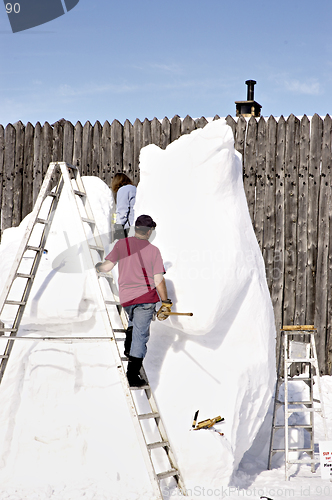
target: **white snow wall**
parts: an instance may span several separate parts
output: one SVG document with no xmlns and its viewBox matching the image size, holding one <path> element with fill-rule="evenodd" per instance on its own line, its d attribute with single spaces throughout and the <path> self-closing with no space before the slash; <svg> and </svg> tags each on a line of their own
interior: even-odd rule
<svg viewBox="0 0 332 500">
<path fill-rule="evenodd" d="M 241 156 L 235 150 L 232 130 L 224 120 L 217 120 L 176 140 L 163 150 L 154 145 L 142 148 L 140 158 L 140 179 L 135 210 L 137 216 L 144 213 L 151 215 L 157 223 L 156 234 L 153 243 L 160 248 L 167 269 L 166 278 L 169 294 L 174 304 L 173 310 L 195 313 L 193 317 L 173 317 L 163 323 L 156 322 L 153 328 L 146 363 L 162 411 L 167 413 L 167 421 L 183 473 L 188 487 L 203 486 L 212 487 L 227 483 L 233 471 L 253 441 L 267 411 L 274 388 L 275 376 L 275 331 L 273 311 L 265 276 L 264 262 L 253 230 L 243 186 Z M 189 431 L 191 419 L 198 408 L 202 419 L 222 415 L 226 423 L 218 425 L 225 437 L 211 431 Z"/>
</svg>

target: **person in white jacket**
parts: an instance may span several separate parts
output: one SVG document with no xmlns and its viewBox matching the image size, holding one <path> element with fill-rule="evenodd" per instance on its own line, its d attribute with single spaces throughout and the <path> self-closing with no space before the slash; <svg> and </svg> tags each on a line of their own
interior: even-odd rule
<svg viewBox="0 0 332 500">
<path fill-rule="evenodd" d="M 116 173 L 111 184 L 111 188 L 114 194 L 116 203 L 116 226 L 114 234 L 114 238 L 117 239 L 125 237 L 128 235 L 130 226 L 132 226 L 134 222 L 134 207 L 136 195 L 136 187 L 125 173 Z"/>
</svg>

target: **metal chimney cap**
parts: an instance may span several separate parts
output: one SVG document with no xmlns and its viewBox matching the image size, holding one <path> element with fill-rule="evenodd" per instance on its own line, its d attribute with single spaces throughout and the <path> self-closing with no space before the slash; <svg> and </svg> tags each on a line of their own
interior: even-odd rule
<svg viewBox="0 0 332 500">
<path fill-rule="evenodd" d="M 254 80 L 249 80 L 245 81 L 245 84 L 250 85 L 251 84 L 255 85 L 257 82 Z"/>
</svg>

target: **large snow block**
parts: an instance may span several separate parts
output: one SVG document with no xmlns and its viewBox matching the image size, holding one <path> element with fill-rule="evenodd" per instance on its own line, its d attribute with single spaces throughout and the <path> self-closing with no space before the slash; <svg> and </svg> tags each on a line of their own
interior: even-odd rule
<svg viewBox="0 0 332 500">
<path fill-rule="evenodd" d="M 152 144 L 143 148 L 140 157 L 140 179 L 135 210 L 137 216 L 144 213 L 151 215 L 157 224 L 153 242 L 161 251 L 167 271 L 165 276 L 170 297 L 174 304 L 173 310 L 181 312 L 193 312 L 193 317 L 175 316 L 163 322 L 153 324 L 146 365 L 175 448 L 188 487 L 226 484 L 245 452 L 251 445 L 266 414 L 274 388 L 275 378 L 275 331 L 273 310 L 265 276 L 264 262 L 253 230 L 243 186 L 241 157 L 234 149 L 234 140 L 231 128 L 221 119 L 176 140 L 163 150 Z M 222 415 L 226 420 L 218 426 L 225 436 L 205 430 L 189 432 L 191 419 L 198 408 L 202 419 Z"/>
</svg>

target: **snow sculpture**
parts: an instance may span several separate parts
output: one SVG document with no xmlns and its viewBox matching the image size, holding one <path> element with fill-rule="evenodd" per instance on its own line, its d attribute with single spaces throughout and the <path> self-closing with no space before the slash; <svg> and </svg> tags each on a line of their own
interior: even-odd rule
<svg viewBox="0 0 332 500">
<path fill-rule="evenodd" d="M 193 317 L 175 316 L 162 324 L 155 322 L 146 362 L 162 412 L 165 416 L 188 488 L 227 484 L 232 473 L 251 444 L 266 414 L 274 387 L 275 377 L 275 331 L 273 310 L 266 282 L 264 262 L 252 226 L 243 186 L 241 156 L 234 149 L 234 138 L 230 127 L 221 119 L 176 140 L 163 150 L 152 144 L 143 148 L 140 157 L 140 178 L 135 209 L 137 216 L 143 213 L 151 215 L 157 223 L 156 234 L 153 243 L 159 247 L 167 268 L 166 279 L 170 296 L 174 303 L 174 311 L 195 313 Z M 210 431 L 189 431 L 190 419 L 198 408 L 202 419 L 222 415 L 226 422 L 219 425 L 224 437 Z"/>
</svg>

